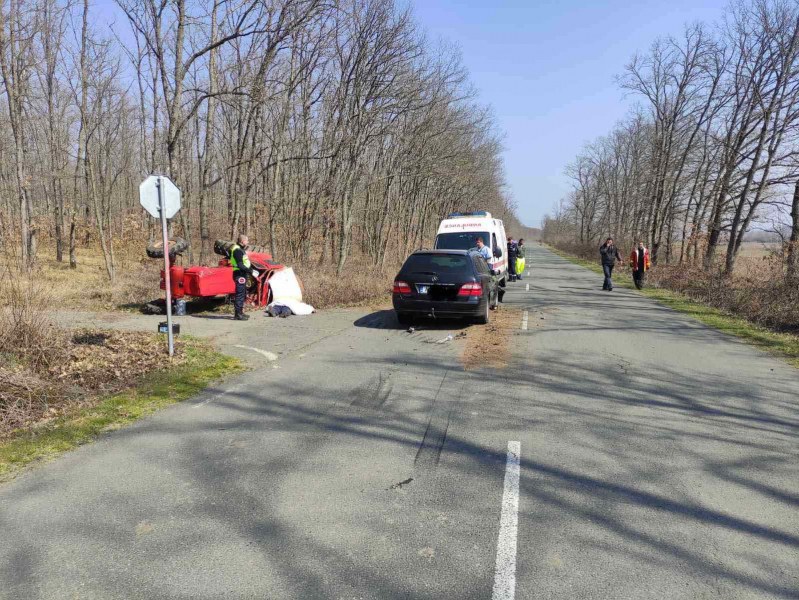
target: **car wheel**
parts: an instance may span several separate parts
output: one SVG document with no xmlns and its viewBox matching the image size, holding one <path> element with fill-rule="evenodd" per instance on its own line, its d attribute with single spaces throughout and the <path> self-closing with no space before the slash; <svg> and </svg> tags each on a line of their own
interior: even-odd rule
<svg viewBox="0 0 799 600">
<path fill-rule="evenodd" d="M 400 325 L 412 325 L 414 320 L 411 314 L 402 312 L 397 312 L 396 315 L 398 321 Z"/>
<path fill-rule="evenodd" d="M 493 299 L 490 304 L 490 308 L 494 310 L 498 309 L 499 307 L 499 290 L 498 288 L 494 291 L 493 295 Z"/>
<path fill-rule="evenodd" d="M 481 315 L 475 318 L 476 323 L 481 324 L 488 324 L 490 319 L 490 311 L 489 306 L 490 302 L 487 299 L 484 305 L 484 309 Z"/>
</svg>

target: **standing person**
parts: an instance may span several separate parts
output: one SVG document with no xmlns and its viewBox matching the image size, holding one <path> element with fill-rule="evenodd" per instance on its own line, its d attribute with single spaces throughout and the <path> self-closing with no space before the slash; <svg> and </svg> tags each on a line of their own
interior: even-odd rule
<svg viewBox="0 0 799 600">
<path fill-rule="evenodd" d="M 508 236 L 507 241 L 507 255 L 508 265 L 509 281 L 516 281 L 516 259 L 518 255 L 518 246 L 511 236 Z"/>
<path fill-rule="evenodd" d="M 482 238 L 478 236 L 475 240 L 476 247 L 479 254 L 490 264 L 491 258 L 492 258 L 490 249 L 485 244 Z"/>
<path fill-rule="evenodd" d="M 605 243 L 599 248 L 604 275 L 603 290 L 612 291 L 613 287 L 612 278 L 612 271 L 617 261 L 621 262 L 621 257 L 617 248 L 614 244 L 612 237 L 608 237 Z"/>
<path fill-rule="evenodd" d="M 252 267 L 248 256 L 244 248 L 248 245 L 249 241 L 246 235 L 240 234 L 237 239 L 237 243 L 230 247 L 230 264 L 233 269 L 233 278 L 235 283 L 234 306 L 235 309 L 234 320 L 248 320 L 249 316 L 244 313 L 244 306 L 246 295 L 246 286 L 248 274 L 257 277 L 258 273 Z"/>
<path fill-rule="evenodd" d="M 516 272 L 518 280 L 522 280 L 525 268 L 525 251 L 524 242 L 523 238 L 520 238 L 517 245 L 518 249 L 516 264 Z"/>
<path fill-rule="evenodd" d="M 642 289 L 644 282 L 645 272 L 649 270 L 650 266 L 650 257 L 648 249 L 644 245 L 643 241 L 639 240 L 636 247 L 634 247 L 630 255 L 630 265 L 632 270 L 634 282 L 638 290 Z"/>
</svg>

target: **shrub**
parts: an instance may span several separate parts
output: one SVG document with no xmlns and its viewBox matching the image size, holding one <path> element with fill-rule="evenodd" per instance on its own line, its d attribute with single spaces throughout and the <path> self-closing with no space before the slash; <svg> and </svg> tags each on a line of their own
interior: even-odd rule
<svg viewBox="0 0 799 600">
<path fill-rule="evenodd" d="M 3 275 L 0 287 L 0 344 L 6 354 L 6 359 L 11 358 L 24 363 L 34 371 L 42 373 L 46 371 L 62 356 L 66 341 L 64 335 L 51 319 L 51 312 L 53 305 L 52 296 L 45 283 L 34 276 L 21 274 L 7 267 Z"/>
</svg>

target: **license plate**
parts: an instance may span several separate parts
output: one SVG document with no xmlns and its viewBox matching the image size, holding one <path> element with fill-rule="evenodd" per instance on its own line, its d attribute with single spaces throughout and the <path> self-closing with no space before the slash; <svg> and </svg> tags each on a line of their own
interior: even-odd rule
<svg viewBox="0 0 799 600">
<path fill-rule="evenodd" d="M 427 294 L 428 292 L 429 286 L 427 285 L 417 285 L 417 290 L 419 294 Z"/>
</svg>

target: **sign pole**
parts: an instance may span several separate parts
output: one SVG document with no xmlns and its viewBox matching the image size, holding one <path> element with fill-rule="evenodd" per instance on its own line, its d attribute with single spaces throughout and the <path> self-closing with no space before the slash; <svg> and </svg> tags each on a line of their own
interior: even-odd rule
<svg viewBox="0 0 799 600">
<path fill-rule="evenodd" d="M 160 215 L 162 228 L 164 255 L 166 304 L 168 345 L 169 357 L 174 356 L 174 346 L 172 320 L 171 293 L 170 263 L 167 226 L 165 198 L 164 195 L 164 182 L 162 176 L 158 176 L 157 184 L 159 201 Z"/>
</svg>

